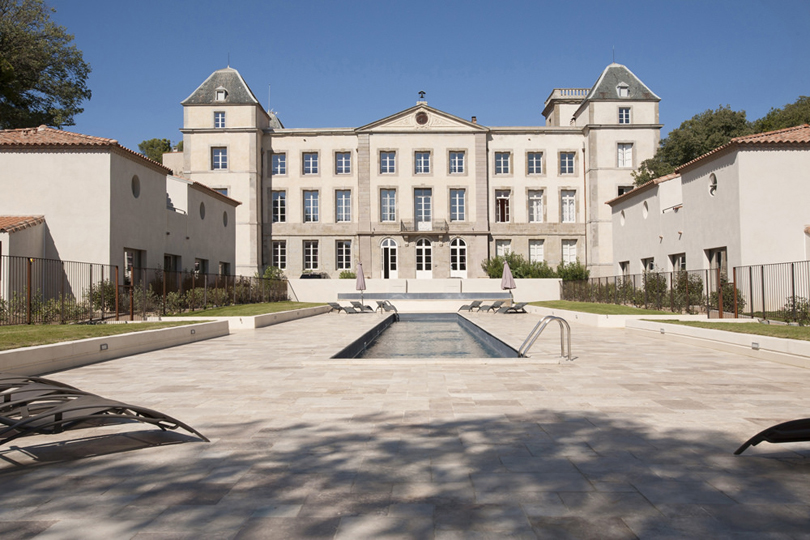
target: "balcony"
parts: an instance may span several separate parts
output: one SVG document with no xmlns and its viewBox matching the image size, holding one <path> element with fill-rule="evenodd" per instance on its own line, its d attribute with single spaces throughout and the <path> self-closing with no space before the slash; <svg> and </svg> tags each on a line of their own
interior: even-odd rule
<svg viewBox="0 0 810 540">
<path fill-rule="evenodd" d="M 409 220 L 402 220 L 400 223 L 400 232 L 404 237 L 417 236 L 444 236 L 448 234 L 449 226 L 446 220 L 419 221 Z"/>
<path fill-rule="evenodd" d="M 590 88 L 555 88 L 548 97 L 545 102 L 546 106 L 551 100 L 559 99 L 560 100 L 580 101 L 584 99 L 590 91 Z"/>
</svg>

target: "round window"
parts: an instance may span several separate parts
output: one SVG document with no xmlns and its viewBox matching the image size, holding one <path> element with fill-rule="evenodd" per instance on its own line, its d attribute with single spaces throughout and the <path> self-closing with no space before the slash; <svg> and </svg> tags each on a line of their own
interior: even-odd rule
<svg viewBox="0 0 810 540">
<path fill-rule="evenodd" d="M 205 217 L 205 206 L 203 202 L 202 203 L 201 201 L 199 210 L 201 219 L 204 219 Z"/>
<path fill-rule="evenodd" d="M 137 175 L 136 175 L 132 177 L 131 183 L 131 187 L 132 193 L 135 198 L 138 198 L 140 194 L 140 181 Z"/>
<path fill-rule="evenodd" d="M 712 173 L 709 178 L 709 184 L 708 189 L 710 196 L 715 196 L 717 189 L 717 179 L 714 173 Z"/>
<path fill-rule="evenodd" d="M 643 203 L 642 212 L 643 217 L 645 220 L 648 216 L 649 211 L 648 204 L 646 201 Z"/>
<path fill-rule="evenodd" d="M 223 226 L 226 227 L 227 227 L 228 223 L 228 216 L 227 212 L 223 212 L 222 221 L 223 219 Z"/>
</svg>

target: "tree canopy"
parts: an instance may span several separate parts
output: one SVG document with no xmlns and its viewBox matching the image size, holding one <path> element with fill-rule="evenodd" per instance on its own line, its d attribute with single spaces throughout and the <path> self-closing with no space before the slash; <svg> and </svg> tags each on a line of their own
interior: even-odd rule
<svg viewBox="0 0 810 540">
<path fill-rule="evenodd" d="M 46 125 L 58 127 L 74 125 L 74 116 L 82 112 L 81 102 L 92 97 L 86 83 L 91 68 L 83 59 L 81 51 L 72 44 L 73 36 L 67 33 L 65 28 L 50 21 L 50 13 L 55 10 L 46 6 L 42 0 L 0 0 L 0 129 L 32 127 Z"/>
<path fill-rule="evenodd" d="M 785 105 L 782 109 L 772 109 L 763 117 L 754 122 L 754 129 L 757 133 L 777 130 L 806 124 L 810 124 L 810 97 L 804 96 L 800 96 L 795 103 Z"/>
<path fill-rule="evenodd" d="M 140 152 L 150 159 L 159 163 L 162 163 L 162 159 L 163 153 L 172 151 L 172 145 L 170 139 L 162 139 L 154 138 L 152 139 L 142 141 L 138 146 Z"/>
</svg>

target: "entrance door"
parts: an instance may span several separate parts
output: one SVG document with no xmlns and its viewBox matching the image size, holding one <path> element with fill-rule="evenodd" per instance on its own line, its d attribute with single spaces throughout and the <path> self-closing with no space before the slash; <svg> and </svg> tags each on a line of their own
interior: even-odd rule
<svg viewBox="0 0 810 540">
<path fill-rule="evenodd" d="M 432 203 L 432 190 L 428 188 L 429 189 L 415 189 L 415 219 L 418 231 L 432 231 L 432 211 L 431 207 Z"/>
<path fill-rule="evenodd" d="M 384 240 L 381 245 L 382 249 L 382 279 L 397 279 L 397 243 L 392 239 L 389 238 Z"/>
<path fill-rule="evenodd" d="M 451 268 L 450 277 L 466 279 L 467 275 L 466 262 L 467 264 L 466 243 L 460 238 L 456 238 L 451 242 L 450 251 L 450 258 Z"/>
<path fill-rule="evenodd" d="M 426 239 L 421 239 L 417 241 L 416 252 L 416 279 L 432 279 L 432 249 L 431 242 Z"/>
</svg>

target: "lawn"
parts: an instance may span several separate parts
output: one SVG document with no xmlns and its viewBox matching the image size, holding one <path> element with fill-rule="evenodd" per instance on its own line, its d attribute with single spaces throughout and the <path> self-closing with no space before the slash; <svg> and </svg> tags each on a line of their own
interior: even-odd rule
<svg viewBox="0 0 810 540">
<path fill-rule="evenodd" d="M 584 302 L 578 302 L 558 300 L 559 301 L 546 301 L 534 302 L 529 305 L 547 308 L 584 312 L 603 315 L 656 315 L 661 314 L 670 316 L 673 312 L 644 309 L 621 305 Z"/>
<path fill-rule="evenodd" d="M 702 321 L 656 320 L 655 323 L 667 323 L 739 333 L 743 333 L 782 338 L 810 341 L 810 327 L 802 326 L 776 325 L 772 324 L 763 324 L 755 322 L 745 323 L 729 323 Z"/>
<path fill-rule="evenodd" d="M 193 324 L 191 321 L 187 322 L 168 322 L 90 325 L 24 325 L 4 326 L 0 327 L 0 351 L 90 338 L 109 336 L 184 325 Z"/>
<path fill-rule="evenodd" d="M 279 302 L 248 304 L 235 305 L 188 312 L 172 316 L 182 317 L 192 316 L 196 317 L 203 316 L 207 317 L 210 316 L 222 317 L 235 316 L 252 316 L 311 307 L 326 305 L 322 303 L 308 303 L 287 301 L 285 302 Z"/>
</svg>

